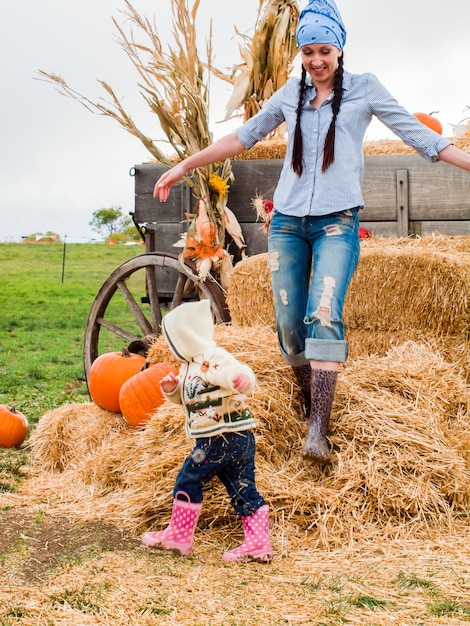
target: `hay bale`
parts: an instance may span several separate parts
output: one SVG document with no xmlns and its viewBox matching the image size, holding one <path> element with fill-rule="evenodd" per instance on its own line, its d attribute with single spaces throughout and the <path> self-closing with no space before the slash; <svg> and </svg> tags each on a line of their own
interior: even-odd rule
<svg viewBox="0 0 470 626">
<path fill-rule="evenodd" d="M 416 154 L 416 151 L 411 147 L 407 145 L 400 140 L 390 140 L 366 141 L 363 145 L 363 152 L 365 156 L 401 155 L 402 154 Z M 457 147 L 465 151 L 470 151 L 470 137 L 466 136 L 462 136 L 460 137 L 451 137 L 449 138 L 453 143 Z"/>
<path fill-rule="evenodd" d="M 394 239 L 374 237 L 361 243 L 361 258 L 345 302 L 344 319 L 351 357 L 376 353 L 382 355 L 392 346 L 412 337 L 433 343 L 437 349 L 444 350 L 450 361 L 455 361 L 468 371 L 469 357 L 468 342 L 470 338 L 470 237 L 431 236 L 417 239 Z M 269 272 L 267 265 L 267 253 L 246 258 L 234 267 L 227 296 L 227 301 L 233 324 L 244 327 L 263 322 L 274 330 L 275 324 Z"/>
<path fill-rule="evenodd" d="M 362 258 L 349 294 L 345 314 L 352 357 L 339 378 L 331 425 L 331 439 L 335 452 L 332 464 L 324 469 L 305 463 L 299 454 L 307 425 L 300 417 L 300 395 L 290 369 L 281 358 L 274 329 L 274 316 L 266 254 L 248 258 L 235 267 L 227 299 L 234 324 L 215 327 L 218 342 L 254 369 L 259 383 L 251 402 L 259 423 L 257 434 L 257 471 L 259 488 L 272 507 L 275 520 L 284 527 L 280 532 L 300 536 L 309 529 L 310 547 L 338 547 L 346 541 L 407 536 L 414 531 L 425 538 L 457 523 L 470 504 L 470 431 L 469 390 L 462 371 L 466 364 L 469 373 L 469 237 L 437 237 L 433 238 L 388 240 L 377 238 L 362 243 Z M 170 515 L 172 486 L 183 459 L 192 444 L 184 435 L 182 409 L 167 402 L 159 408 L 145 429 L 132 429 L 122 417 L 88 404 L 63 406 L 44 415 L 30 439 L 33 472 L 23 489 L 30 499 L 58 501 L 84 519 L 104 518 L 137 533 L 150 527 L 161 528 Z M 216 480 L 208 492 L 200 523 L 224 534 L 233 517 L 224 489 Z M 162 337 L 150 347 L 149 362 L 175 361 Z"/>
<path fill-rule="evenodd" d="M 262 253 L 253 256 L 247 257 L 235 265 L 232 272 L 226 300 L 230 313 L 232 324 L 236 326 L 255 326 L 259 324 L 263 324 L 275 329 L 274 308 L 272 294 L 270 273 L 267 264 L 267 253 Z"/>
<path fill-rule="evenodd" d="M 361 258 L 345 303 L 344 320 L 346 327 L 352 329 L 356 328 L 391 332 L 409 329 L 425 330 L 433 335 L 458 335 L 465 339 L 470 338 L 470 311 L 468 304 L 470 293 L 470 259 L 468 252 L 449 247 L 444 250 L 432 245 L 425 245 L 422 239 L 419 245 L 389 245 L 385 239 L 378 239 L 370 245 L 365 245 L 361 252 Z M 470 238 L 464 237 L 465 244 L 470 246 Z"/>
<path fill-rule="evenodd" d="M 257 478 L 259 488 L 272 507 L 274 527 L 282 523 L 282 533 L 295 535 L 309 530 L 309 546 L 339 547 L 346 541 L 407 536 L 413 531 L 425 537 L 452 526 L 470 505 L 470 425 L 467 386 L 455 368 L 427 346 L 410 342 L 390 351 L 387 355 L 350 360 L 339 379 L 331 423 L 331 440 L 335 450 L 332 464 L 323 468 L 305 462 L 299 455 L 307 424 L 300 416 L 299 392 L 290 369 L 280 357 L 275 333 L 267 327 L 217 326 L 217 342 L 254 368 L 259 383 L 250 403 L 257 418 Z M 138 533 L 150 527 L 163 528 L 170 513 L 174 479 L 191 444 L 184 434 L 182 408 L 168 402 L 160 407 L 144 430 L 127 426 L 125 420 L 87 404 L 57 409 L 44 415 L 31 437 L 32 473 L 22 490 L 31 500 L 58 499 L 83 519 L 103 518 Z M 215 480 L 207 494 L 200 524 L 225 534 L 230 523 L 237 524 L 223 487 Z M 149 356 L 151 363 L 170 358 L 165 342 L 161 338 L 152 346 Z M 61 431 L 62 447 L 68 451 L 57 464 L 56 442 L 57 424 L 64 422 L 64 413 L 72 424 Z M 83 427 L 90 433 L 82 441 L 76 434 Z"/>
<path fill-rule="evenodd" d="M 281 137 L 272 137 L 259 142 L 252 147 L 251 149 L 243 151 L 240 155 L 235 156 L 232 160 L 260 160 L 281 159 L 285 159 L 287 143 L 285 139 Z"/>
<path fill-rule="evenodd" d="M 86 403 L 82 404 L 67 404 L 48 412 L 42 417 L 30 438 L 29 443 L 36 461 L 45 472 L 60 472 L 68 467 L 78 459 L 86 457 L 90 451 L 93 455 L 96 447 L 101 445 L 103 440 L 109 440 L 113 433 L 118 432 L 125 427 L 121 416 L 101 409 L 93 403 Z"/>
<path fill-rule="evenodd" d="M 273 137 L 257 143 L 254 147 L 233 158 L 233 160 L 274 159 L 285 159 L 287 143 L 285 138 L 279 137 Z M 365 156 L 380 156 L 387 155 L 416 154 L 415 150 L 398 139 L 385 140 L 367 141 L 363 143 L 363 152 Z M 465 135 L 460 137 L 451 137 L 450 140 L 459 148 L 466 151 L 470 151 L 470 136 Z"/>
<path fill-rule="evenodd" d="M 468 341 L 459 336 L 434 336 L 425 330 L 410 329 L 390 331 L 373 331 L 361 329 L 347 329 L 347 335 L 350 358 L 366 357 L 372 355 L 385 355 L 391 348 L 400 346 L 412 337 L 416 342 L 425 344 L 433 350 L 441 354 L 442 358 L 447 362 L 454 365 L 470 383 L 470 353 Z"/>
</svg>

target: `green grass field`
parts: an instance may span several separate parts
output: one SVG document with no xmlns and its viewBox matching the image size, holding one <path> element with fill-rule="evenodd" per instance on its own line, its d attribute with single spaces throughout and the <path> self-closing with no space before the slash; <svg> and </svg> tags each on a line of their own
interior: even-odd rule
<svg viewBox="0 0 470 626">
<path fill-rule="evenodd" d="M 144 251 L 139 247 L 98 244 L 58 244 L 0 244 L 1 289 L 0 294 L 0 404 L 14 406 L 27 416 L 31 433 L 41 416 L 49 410 L 70 402 L 87 402 L 89 398 L 84 372 L 82 351 L 85 325 L 93 301 L 102 283 L 116 267 L 128 259 Z M 13 491 L 21 477 L 19 470 L 26 460 L 25 446 L 18 449 L 0 449 L 0 491 Z"/>
<path fill-rule="evenodd" d="M 14 405 L 26 415 L 33 426 L 44 412 L 68 402 L 77 402 L 89 400 L 83 368 L 82 350 L 85 325 L 91 305 L 101 285 L 113 269 L 129 258 L 143 252 L 141 248 L 118 245 L 92 244 L 47 244 L 2 244 L 0 248 L 0 263 L 3 287 L 0 292 L 0 334 L 1 340 L 0 363 L 0 404 Z"/>
</svg>

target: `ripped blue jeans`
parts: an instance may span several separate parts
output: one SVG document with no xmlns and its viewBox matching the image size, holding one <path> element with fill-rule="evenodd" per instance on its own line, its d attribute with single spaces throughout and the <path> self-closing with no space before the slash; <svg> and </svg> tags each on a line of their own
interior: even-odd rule
<svg viewBox="0 0 470 626">
<path fill-rule="evenodd" d="M 281 352 L 287 364 L 295 367 L 306 364 L 311 360 L 343 362 L 348 358 L 347 342 L 344 338 L 343 309 L 346 293 L 359 260 L 360 251 L 358 211 L 354 209 L 324 216 L 292 217 L 275 212 L 270 225 L 268 241 L 268 264 L 271 274 L 276 320 L 276 326 Z"/>
<path fill-rule="evenodd" d="M 214 477 L 218 477 L 226 489 L 235 512 L 242 516 L 249 516 L 266 503 L 257 490 L 255 483 L 255 439 L 253 431 L 248 430 L 243 432 L 226 433 L 211 437 L 196 439 L 195 445 L 187 457 L 177 477 L 173 492 L 174 498 L 179 490 L 185 492 L 193 503 L 200 503 L 203 499 L 203 485 Z"/>
</svg>

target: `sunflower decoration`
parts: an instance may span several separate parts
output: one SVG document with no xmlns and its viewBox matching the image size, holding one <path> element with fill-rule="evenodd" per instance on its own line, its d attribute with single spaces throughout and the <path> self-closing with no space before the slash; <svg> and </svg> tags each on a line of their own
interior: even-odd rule
<svg viewBox="0 0 470 626">
<path fill-rule="evenodd" d="M 226 198 L 229 190 L 229 185 L 228 181 L 223 178 L 219 175 L 215 174 L 211 174 L 209 177 L 209 186 L 212 193 L 215 197 L 216 203 Z"/>
</svg>

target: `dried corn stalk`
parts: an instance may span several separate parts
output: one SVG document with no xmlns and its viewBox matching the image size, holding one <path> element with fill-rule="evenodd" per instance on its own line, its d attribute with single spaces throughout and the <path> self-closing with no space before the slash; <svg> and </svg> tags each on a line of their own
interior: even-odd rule
<svg viewBox="0 0 470 626">
<path fill-rule="evenodd" d="M 274 92 L 284 85 L 288 79 L 292 69 L 292 63 L 298 51 L 296 42 L 295 31 L 299 14 L 298 3 L 294 0 L 260 0 L 257 22 L 254 35 L 250 38 L 237 32 L 245 41 L 245 45 L 240 45 L 241 63 L 233 68 L 229 75 L 212 69 L 216 76 L 233 84 L 233 91 L 226 108 L 226 121 L 234 116 L 237 110 L 244 107 L 244 117 L 245 121 L 257 113 Z"/>
<path fill-rule="evenodd" d="M 207 81 L 212 65 L 211 36 L 207 45 L 207 61 L 204 65 L 199 58 L 196 43 L 196 26 L 195 22 L 200 0 L 195 0 L 190 11 L 187 0 L 176 0 L 172 1 L 174 47 L 165 52 L 155 25 L 137 12 L 128 0 L 124 0 L 127 9 L 123 13 L 131 27 L 128 33 L 113 19 L 119 34 L 118 42 L 140 75 L 139 90 L 152 112 L 156 114 L 169 143 L 180 160 L 212 144 L 209 126 L 209 91 Z M 208 276 L 209 271 L 222 272 L 221 281 L 226 287 L 231 268 L 231 261 L 225 249 L 226 207 L 229 185 L 232 178 L 231 162 L 227 160 L 195 171 L 185 179 L 199 200 L 198 207 L 203 206 L 208 219 L 215 227 L 215 235 L 202 259 L 198 254 L 198 247 L 186 249 L 183 256 L 194 259 L 200 267 L 202 279 Z M 170 167 L 174 162 L 161 151 L 157 144 L 138 128 L 109 84 L 103 80 L 98 81 L 112 101 L 93 101 L 72 89 L 62 77 L 55 74 L 39 71 L 43 78 L 59 86 L 59 92 L 75 99 L 92 112 L 110 117 L 115 120 L 127 131 L 139 139 L 150 153 L 160 162 Z M 146 39 L 148 43 L 142 43 L 136 39 L 133 28 Z M 196 228 L 195 235 L 198 244 L 202 242 L 200 235 Z"/>
</svg>

